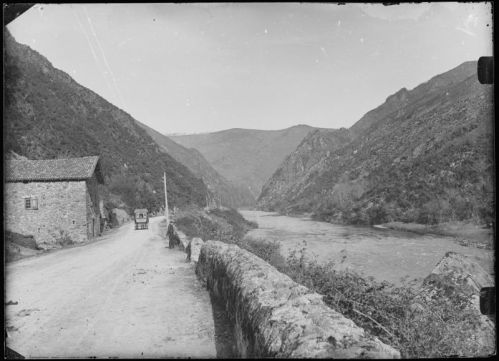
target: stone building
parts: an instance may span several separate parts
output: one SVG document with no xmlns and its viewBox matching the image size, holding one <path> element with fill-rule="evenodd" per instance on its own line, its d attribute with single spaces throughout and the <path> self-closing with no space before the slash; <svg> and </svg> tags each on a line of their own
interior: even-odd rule
<svg viewBox="0 0 499 361">
<path fill-rule="evenodd" d="M 78 158 L 42 160 L 6 160 L 5 165 L 4 194 L 4 215 L 5 229 L 17 233 L 34 236 L 38 245 L 44 248 L 49 248 L 59 242 L 82 242 L 97 236 L 101 234 L 101 224 L 100 203 L 98 185 L 104 182 L 98 155 Z"/>
</svg>

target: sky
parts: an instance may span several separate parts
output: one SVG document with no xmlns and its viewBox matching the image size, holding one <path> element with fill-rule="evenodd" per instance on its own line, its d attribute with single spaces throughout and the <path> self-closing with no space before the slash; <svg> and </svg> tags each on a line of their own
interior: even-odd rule
<svg viewBox="0 0 499 361">
<path fill-rule="evenodd" d="M 209 132 L 233 128 L 266 129 L 282 129 L 299 124 L 328 128 L 350 127 L 366 113 L 384 102 L 387 97 L 404 87 L 411 89 L 436 75 L 449 70 L 466 61 L 476 60 L 481 56 L 492 56 L 492 16 L 490 3 L 427 3 L 386 6 L 379 4 L 245 3 L 65 4 L 37 4 L 7 26 L 14 38 L 45 56 L 53 66 L 66 72 L 82 85 L 90 89 L 142 122 L 164 134 Z"/>
</svg>

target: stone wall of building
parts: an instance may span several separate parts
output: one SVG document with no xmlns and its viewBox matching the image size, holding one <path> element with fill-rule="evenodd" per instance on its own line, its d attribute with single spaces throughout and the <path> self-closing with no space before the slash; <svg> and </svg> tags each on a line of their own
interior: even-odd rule
<svg viewBox="0 0 499 361">
<path fill-rule="evenodd" d="M 327 306 L 322 300 L 322 296 L 295 282 L 289 277 L 279 272 L 269 264 L 256 256 L 236 246 L 214 241 L 206 241 L 202 247 L 196 269 L 197 275 L 206 285 L 214 297 L 226 306 L 227 313 L 234 323 L 237 348 L 240 357 L 329 358 L 401 358 L 398 351 L 369 335 L 352 321 Z"/>
<path fill-rule="evenodd" d="M 86 211 L 87 223 L 87 238 L 91 239 L 100 235 L 100 211 L 99 204 L 98 185 L 97 180 L 94 174 L 90 179 L 86 181 L 86 205 L 87 213 Z"/>
<path fill-rule="evenodd" d="M 51 248 L 64 237 L 70 237 L 73 242 L 81 242 L 87 240 L 87 194 L 85 181 L 63 181 L 59 182 L 20 182 L 4 183 L 4 216 L 6 229 L 15 232 L 25 235 L 32 235 L 41 248 Z M 38 209 L 25 209 L 25 197 L 36 197 L 38 201 Z"/>
</svg>

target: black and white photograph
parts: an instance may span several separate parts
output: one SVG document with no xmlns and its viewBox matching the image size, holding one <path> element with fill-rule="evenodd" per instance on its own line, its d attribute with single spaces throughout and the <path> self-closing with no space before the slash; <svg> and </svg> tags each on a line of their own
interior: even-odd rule
<svg viewBox="0 0 499 361">
<path fill-rule="evenodd" d="M 494 72 L 494 2 L 357 3 L 275 2 L 167 3 L 3 3 L 3 137 L 4 351 L 6 359 L 99 358 L 137 359 L 324 358 L 411 359 L 461 357 L 492 357 L 496 355 L 495 276 L 496 194 Z"/>
</svg>

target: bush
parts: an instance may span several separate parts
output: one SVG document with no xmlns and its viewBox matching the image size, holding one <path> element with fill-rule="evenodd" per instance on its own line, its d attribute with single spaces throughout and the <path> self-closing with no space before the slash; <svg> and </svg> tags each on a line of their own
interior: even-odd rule
<svg viewBox="0 0 499 361">
<path fill-rule="evenodd" d="M 186 214 L 175 219 L 175 224 L 186 236 L 190 238 L 195 237 L 199 237 L 205 240 L 214 239 L 217 233 L 217 227 L 216 223 L 207 218 L 197 214 Z"/>
<path fill-rule="evenodd" d="M 232 229 L 232 234 L 235 238 L 239 239 L 243 237 L 250 229 L 258 227 L 256 223 L 247 220 L 236 210 L 228 208 L 229 209 L 215 209 L 211 210 L 208 214 L 216 217 L 222 220 L 230 225 Z"/>
<path fill-rule="evenodd" d="M 235 209 L 215 209 L 206 213 L 196 210 L 190 209 L 186 211 L 180 211 L 175 223 L 178 228 L 189 237 L 199 237 L 206 241 L 212 239 L 222 240 L 229 243 L 242 238 L 249 229 L 258 227 L 255 223 L 247 221 Z"/>
<path fill-rule="evenodd" d="M 58 232 L 58 233 L 55 238 L 56 239 L 56 243 L 62 246 L 64 246 L 71 245 L 75 243 L 67 231 L 59 229 Z"/>
<path fill-rule="evenodd" d="M 397 287 L 387 282 L 378 282 L 371 278 L 365 278 L 352 271 L 336 271 L 333 263 L 322 265 L 305 257 L 306 242 L 301 250 L 291 252 L 287 259 L 281 257 L 279 243 L 253 239 L 244 239 L 233 242 L 258 256 L 271 264 L 280 271 L 288 275 L 295 281 L 323 295 L 326 304 L 349 318 L 385 343 L 396 347 L 404 358 L 417 358 L 483 355 L 488 351 L 474 340 L 479 318 L 477 311 L 469 308 L 469 294 L 453 294 L 449 298 L 448 287 L 438 287 L 438 291 L 430 298 L 421 297 L 417 290 L 409 285 L 402 287 Z"/>
<path fill-rule="evenodd" d="M 241 248 L 249 251 L 272 265 L 281 272 L 285 273 L 287 270 L 287 264 L 285 259 L 280 252 L 280 244 L 276 241 L 266 241 L 262 239 L 254 239 L 248 237 L 243 240 L 237 239 L 232 242 L 226 242 L 229 243 L 233 243 L 237 245 Z"/>
</svg>

